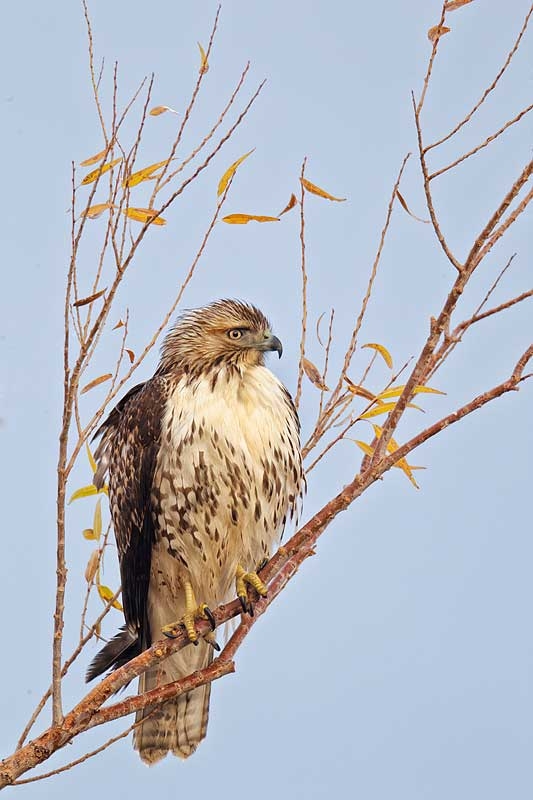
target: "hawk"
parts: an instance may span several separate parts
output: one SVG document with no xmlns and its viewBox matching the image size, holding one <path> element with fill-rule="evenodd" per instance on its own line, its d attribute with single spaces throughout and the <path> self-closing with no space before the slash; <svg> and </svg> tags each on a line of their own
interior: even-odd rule
<svg viewBox="0 0 533 800">
<path fill-rule="evenodd" d="M 110 507 L 120 563 L 125 626 L 91 662 L 86 680 L 124 664 L 182 622 L 194 646 L 182 650 L 139 677 L 140 694 L 208 666 L 213 657 L 214 635 L 199 638 L 193 621 L 210 616 L 210 609 L 230 600 L 236 590 L 245 611 L 252 612 L 247 593 L 247 583 L 264 596 L 266 589 L 256 572 L 280 538 L 288 516 L 294 517 L 305 482 L 301 460 L 298 416 L 288 390 L 264 364 L 265 352 L 274 351 L 281 357 L 283 346 L 258 308 L 236 300 L 220 300 L 201 308 L 184 312 L 164 340 L 159 367 L 152 378 L 128 391 L 96 433 L 101 439 L 95 453 L 97 468 L 93 482 L 100 488 L 108 477 Z M 206 735 L 209 709 L 210 684 L 162 704 L 135 729 L 134 746 L 143 761 L 151 765 L 170 753 L 187 759 Z M 136 720 L 142 721 L 148 712 L 140 712 Z"/>
</svg>

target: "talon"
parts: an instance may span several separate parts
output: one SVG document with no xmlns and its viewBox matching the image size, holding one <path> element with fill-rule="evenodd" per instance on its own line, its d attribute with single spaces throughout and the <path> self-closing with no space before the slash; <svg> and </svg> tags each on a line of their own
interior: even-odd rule
<svg viewBox="0 0 533 800">
<path fill-rule="evenodd" d="M 215 630 L 216 626 L 216 622 L 213 613 L 209 607 L 204 603 L 201 608 L 203 613 L 205 617 L 209 622 L 213 631 Z"/>
<path fill-rule="evenodd" d="M 249 613 L 251 617 L 254 615 L 252 602 L 248 597 L 248 591 L 247 586 L 251 586 L 259 595 L 263 597 L 267 595 L 267 588 L 256 572 L 245 572 L 241 565 L 238 565 L 236 571 L 236 592 L 241 604 L 244 613 Z"/>
<path fill-rule="evenodd" d="M 188 640 L 196 646 L 198 645 L 199 635 L 194 624 L 196 619 L 204 619 L 209 621 L 213 631 L 216 626 L 214 616 L 207 604 L 197 604 L 192 586 L 188 580 L 184 583 L 185 595 L 185 604 L 186 608 L 185 612 L 180 620 L 165 625 L 162 629 L 162 633 L 169 638 L 176 638 L 179 634 L 180 628 L 185 628 Z"/>
</svg>

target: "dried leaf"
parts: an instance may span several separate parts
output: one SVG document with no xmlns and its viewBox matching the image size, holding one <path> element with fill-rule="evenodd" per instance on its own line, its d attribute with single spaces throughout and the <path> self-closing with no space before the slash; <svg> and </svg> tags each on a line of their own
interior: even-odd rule
<svg viewBox="0 0 533 800">
<path fill-rule="evenodd" d="M 250 154 L 254 152 L 255 148 L 250 151 L 246 153 L 230 165 L 221 178 L 218 185 L 217 192 L 217 196 L 220 196 L 225 190 L 231 179 L 240 165 Z"/>
<path fill-rule="evenodd" d="M 169 159 L 155 163 L 144 168 L 130 175 L 122 182 L 123 187 L 127 187 L 131 188 L 146 180 L 148 180 L 154 177 L 153 173 L 160 168 L 165 166 L 169 163 Z"/>
<path fill-rule="evenodd" d="M 84 167 L 92 165 L 101 161 L 105 158 L 107 151 L 107 147 L 95 155 L 84 160 L 84 161 L 80 162 L 80 166 Z"/>
<path fill-rule="evenodd" d="M 206 54 L 202 46 L 198 41 L 198 47 L 200 52 L 201 60 L 201 65 L 199 71 L 200 74 L 203 74 L 207 72 L 209 68 L 209 66 Z"/>
<path fill-rule="evenodd" d="M 356 395 L 357 395 L 369 400 L 374 401 L 377 399 L 375 395 L 364 387 L 360 385 L 353 383 L 346 375 L 344 379 L 348 385 L 349 391 Z"/>
<path fill-rule="evenodd" d="M 338 202 L 342 202 L 346 201 L 346 198 L 339 198 L 332 195 L 327 192 L 321 188 L 304 178 L 299 178 L 305 190 L 311 193 L 321 197 L 328 200 Z"/>
<path fill-rule="evenodd" d="M 102 383 L 112 378 L 111 372 L 106 374 L 102 375 L 90 382 L 82 388 L 80 394 L 84 394 Z"/>
<path fill-rule="evenodd" d="M 97 299 L 104 295 L 108 287 L 105 288 L 91 295 L 81 299 L 73 303 L 73 307 L 78 308 L 89 304 L 93 302 Z"/>
<path fill-rule="evenodd" d="M 445 12 L 449 12 L 457 9 L 473 1 L 471 0 L 449 0 L 445 5 Z"/>
<path fill-rule="evenodd" d="M 393 365 L 392 357 L 387 349 L 383 345 L 376 343 L 368 343 L 361 346 L 364 348 L 368 348 L 376 350 L 382 357 L 389 368 L 392 369 Z"/>
<path fill-rule="evenodd" d="M 97 587 L 98 592 L 101 598 L 104 602 L 106 604 L 111 601 L 115 594 L 110 588 L 102 584 L 98 584 Z M 113 600 L 112 607 L 120 611 L 124 610 L 118 600 Z"/>
<path fill-rule="evenodd" d="M 318 388 L 322 391 L 330 391 L 324 382 L 320 373 L 318 369 L 311 361 L 304 357 L 302 361 L 303 370 L 310 381 Z"/>
<path fill-rule="evenodd" d="M 123 320 L 121 319 L 119 319 L 118 323 L 114 326 L 112 330 L 115 330 L 124 326 L 125 324 Z"/>
<path fill-rule="evenodd" d="M 402 393 L 406 385 L 400 385 L 395 387 L 392 387 L 380 393 L 377 397 L 379 400 L 383 400 L 394 397 L 399 397 Z M 413 394 L 426 393 L 445 395 L 446 393 L 430 387 L 420 385 L 413 388 Z"/>
<path fill-rule="evenodd" d="M 142 208 L 136 208 L 130 207 L 122 211 L 128 218 L 145 223 L 151 221 L 152 224 L 161 226 L 166 224 L 166 219 L 156 216 L 158 212 L 156 209 Z"/>
<path fill-rule="evenodd" d="M 81 217 L 86 217 L 90 219 L 95 219 L 101 216 L 104 211 L 114 206 L 109 202 L 105 202 L 107 203 L 102 203 L 91 206 L 82 213 Z"/>
<path fill-rule="evenodd" d="M 430 221 L 419 217 L 410 211 L 406 202 L 401 194 L 397 189 L 396 195 L 403 209 L 414 219 L 423 223 L 428 224 L 430 223 Z"/>
<path fill-rule="evenodd" d="M 98 540 L 99 536 L 97 536 L 92 528 L 90 529 L 84 529 L 82 532 L 83 537 L 88 540 Z"/>
<path fill-rule="evenodd" d="M 99 540 L 102 530 L 102 517 L 101 502 L 101 498 L 99 498 L 96 504 L 94 514 L 93 521 L 93 525 L 94 537 Z"/>
<path fill-rule="evenodd" d="M 100 557 L 100 553 L 99 549 L 95 549 L 91 554 L 88 561 L 85 571 L 84 576 L 87 583 L 91 583 L 95 576 L 98 569 Z"/>
<path fill-rule="evenodd" d="M 130 349 L 125 349 L 125 351 L 129 357 L 130 363 L 133 363 L 135 360 L 135 352 Z"/>
<path fill-rule="evenodd" d="M 239 214 L 232 214 L 222 218 L 222 221 L 228 224 L 246 224 L 251 221 L 255 221 L 260 223 L 269 222 L 280 221 L 278 217 L 274 217 L 261 215 Z"/>
<path fill-rule="evenodd" d="M 87 455 L 93 475 L 97 470 L 97 465 L 87 442 L 86 443 L 86 449 Z"/>
<path fill-rule="evenodd" d="M 81 182 L 81 185 L 87 185 L 92 183 L 100 177 L 122 161 L 122 157 L 114 160 L 97 168 L 86 175 Z"/>
<path fill-rule="evenodd" d="M 430 28 L 427 35 L 430 42 L 434 42 L 443 35 L 447 34 L 451 29 L 448 27 L 443 25 L 441 26 L 437 25 Z"/>
<path fill-rule="evenodd" d="M 287 204 L 284 209 L 280 212 L 278 216 L 280 217 L 295 207 L 298 201 L 295 194 L 293 192 Z"/>
<path fill-rule="evenodd" d="M 149 112 L 149 115 L 154 116 L 158 116 L 167 112 L 173 113 L 174 114 L 178 114 L 178 112 L 170 107 L 163 105 L 153 107 Z"/>
</svg>

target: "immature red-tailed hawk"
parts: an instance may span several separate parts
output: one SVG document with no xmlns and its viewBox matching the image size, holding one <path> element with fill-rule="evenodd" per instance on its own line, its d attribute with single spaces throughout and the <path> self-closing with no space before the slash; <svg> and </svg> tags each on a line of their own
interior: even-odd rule
<svg viewBox="0 0 533 800">
<path fill-rule="evenodd" d="M 200 309 L 185 312 L 164 340 L 159 368 L 150 380 L 131 389 L 111 413 L 98 432 L 102 437 L 96 452 L 98 467 L 94 481 L 101 488 L 108 473 L 110 505 L 119 554 L 126 626 L 96 657 L 88 670 L 88 681 L 108 668 L 123 665 L 182 620 L 195 647 L 187 647 L 140 677 L 139 692 L 144 692 L 207 666 L 213 658 L 213 645 L 197 636 L 193 620 L 233 597 L 236 589 L 247 611 L 247 582 L 264 594 L 265 589 L 255 572 L 282 534 L 288 513 L 292 518 L 304 484 L 300 452 L 298 416 L 288 391 L 264 365 L 265 351 L 283 352 L 280 340 L 271 333 L 267 318 L 255 307 L 234 300 L 222 300 Z M 206 735 L 211 686 L 203 686 L 163 705 L 135 730 L 134 744 L 144 762 L 155 763 L 170 751 L 186 759 Z"/>
</svg>

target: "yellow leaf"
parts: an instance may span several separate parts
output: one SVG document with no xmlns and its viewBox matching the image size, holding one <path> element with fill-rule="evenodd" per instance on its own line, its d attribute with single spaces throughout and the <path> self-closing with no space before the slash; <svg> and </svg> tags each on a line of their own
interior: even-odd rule
<svg viewBox="0 0 533 800">
<path fill-rule="evenodd" d="M 160 168 L 165 166 L 169 163 L 169 159 L 155 163 L 136 172 L 131 174 L 130 176 L 123 180 L 122 186 L 131 188 L 140 183 L 153 177 L 153 173 Z"/>
<path fill-rule="evenodd" d="M 221 178 L 218 185 L 217 192 L 217 196 L 220 196 L 225 190 L 231 179 L 240 165 L 250 154 L 254 152 L 255 148 L 250 151 L 246 153 L 230 165 Z"/>
<path fill-rule="evenodd" d="M 100 177 L 122 161 L 121 157 L 97 168 L 86 175 L 81 182 L 81 185 L 87 185 L 92 183 Z"/>
<path fill-rule="evenodd" d="M 377 395 L 378 399 L 382 400 L 394 397 L 399 397 L 402 393 L 406 385 L 400 385 L 398 386 L 389 388 Z M 420 385 L 413 388 L 413 394 L 426 393 L 445 395 L 446 393 L 430 387 Z"/>
<path fill-rule="evenodd" d="M 157 213 L 158 213 L 156 209 L 142 208 L 137 208 L 129 207 L 128 209 L 124 209 L 123 213 L 129 218 L 144 223 L 151 222 L 152 224 L 161 226 L 166 224 L 166 219 L 160 217 L 156 217 Z"/>
<path fill-rule="evenodd" d="M 449 0 L 445 5 L 445 11 L 447 12 L 455 10 L 473 1 L 471 0 Z"/>
<path fill-rule="evenodd" d="M 97 487 L 92 484 L 90 484 L 79 489 L 74 492 L 69 499 L 69 503 L 73 502 L 74 500 L 86 497 L 97 495 L 98 491 Z"/>
<path fill-rule="evenodd" d="M 99 217 L 106 210 L 114 206 L 109 202 L 105 202 L 107 203 L 102 203 L 91 206 L 83 212 L 81 216 L 84 216 L 90 219 L 95 219 Z"/>
<path fill-rule="evenodd" d="M 101 498 L 99 498 L 96 504 L 94 513 L 93 524 L 94 538 L 99 539 L 101 535 L 102 529 L 102 519 L 101 502 Z"/>
<path fill-rule="evenodd" d="M 364 398 L 372 401 L 376 400 L 376 395 L 375 395 L 364 387 L 356 384 L 352 382 L 349 378 L 345 376 L 344 380 L 346 381 L 349 390 L 352 394 L 360 396 Z"/>
<path fill-rule="evenodd" d="M 86 449 L 87 455 L 93 475 L 97 470 L 97 465 L 91 451 L 89 446 L 87 442 L 86 444 Z"/>
<path fill-rule="evenodd" d="M 368 343 L 361 346 L 364 348 L 368 348 L 373 349 L 378 352 L 382 357 L 389 368 L 392 369 L 393 364 L 391 355 L 387 349 L 383 345 L 376 343 Z"/>
<path fill-rule="evenodd" d="M 135 356 L 134 351 L 133 351 L 130 349 L 126 349 L 125 351 L 129 357 L 130 363 L 133 363 L 135 360 Z"/>
<path fill-rule="evenodd" d="M 104 602 L 106 604 L 110 602 L 114 596 L 115 593 L 108 587 L 98 583 L 97 588 L 98 592 L 101 598 Z M 124 610 L 118 600 L 113 600 L 112 607 L 120 611 Z"/>
<path fill-rule="evenodd" d="M 321 197 L 328 200 L 338 202 L 342 202 L 346 201 L 346 198 L 339 198 L 332 195 L 327 192 L 323 189 L 312 183 L 304 178 L 300 178 L 301 183 L 305 190 L 311 193 Z"/>
<path fill-rule="evenodd" d="M 368 419 L 392 411 L 396 405 L 395 401 L 390 403 L 382 403 L 377 405 L 371 409 L 364 413 L 360 415 L 359 419 Z"/>
<path fill-rule="evenodd" d="M 358 446 L 366 454 L 370 456 L 372 456 L 374 452 L 374 448 L 362 441 L 358 440 L 353 440 Z"/>
<path fill-rule="evenodd" d="M 306 375 L 311 382 L 318 388 L 322 391 L 330 391 L 324 382 L 320 373 L 317 367 L 310 361 L 306 358 L 303 358 L 302 363 L 303 369 Z"/>
<path fill-rule="evenodd" d="M 293 193 L 284 209 L 280 212 L 278 216 L 280 217 L 295 207 L 298 201 L 294 193 Z"/>
<path fill-rule="evenodd" d="M 73 303 L 73 307 L 78 308 L 89 304 L 93 302 L 97 299 L 104 295 L 108 287 L 105 288 L 91 295 L 81 299 Z"/>
<path fill-rule="evenodd" d="M 91 554 L 88 561 L 85 571 L 84 576 L 87 583 L 91 583 L 96 574 L 99 564 L 100 557 L 100 553 L 99 549 L 95 549 Z"/>
<path fill-rule="evenodd" d="M 200 53 L 201 59 L 201 65 L 199 71 L 201 75 L 207 72 L 209 68 L 209 66 L 206 54 L 201 44 L 197 42 Z"/>
<path fill-rule="evenodd" d="M 427 35 L 430 42 L 434 42 L 438 39 L 443 35 L 447 34 L 451 30 L 449 27 L 442 25 L 443 26 L 436 25 L 429 29 Z"/>
<path fill-rule="evenodd" d="M 260 223 L 280 221 L 278 217 L 274 217 L 261 215 L 239 214 L 238 213 L 226 216 L 222 218 L 222 221 L 228 224 L 246 224 L 251 221 L 255 221 Z"/>
<path fill-rule="evenodd" d="M 415 488 L 420 489 L 412 473 L 412 469 L 425 469 L 425 467 L 413 466 L 408 464 L 406 459 L 404 458 L 398 460 L 393 466 L 402 470 Z M 395 440 L 391 436 L 386 449 L 389 453 L 393 453 L 397 450 L 399 446 Z M 376 438 L 380 438 L 383 429 L 379 425 L 375 424 L 373 426 Z"/>
<path fill-rule="evenodd" d="M 115 326 L 114 326 L 112 330 L 115 330 L 124 326 L 125 324 L 123 320 L 121 318 Z"/>
<path fill-rule="evenodd" d="M 103 160 L 107 152 L 106 148 L 95 155 L 84 160 L 84 161 L 80 162 L 80 166 L 84 167 L 86 166 L 90 166 Z"/>
<path fill-rule="evenodd" d="M 112 378 L 111 372 L 106 374 L 102 375 L 90 382 L 82 388 L 80 394 L 84 394 L 102 383 Z"/>
<path fill-rule="evenodd" d="M 170 107 L 164 105 L 159 106 L 155 106 L 148 112 L 152 116 L 158 116 L 167 112 L 173 113 L 174 114 L 178 114 L 178 112 Z"/>
<path fill-rule="evenodd" d="M 83 537 L 88 540 L 96 540 L 99 538 L 95 533 L 93 529 L 84 529 L 82 532 Z"/>
<path fill-rule="evenodd" d="M 405 200 L 399 191 L 397 189 L 396 195 L 401 205 L 406 212 L 414 219 L 423 223 L 429 224 L 430 220 L 423 219 L 417 216 L 411 212 Z"/>
</svg>

